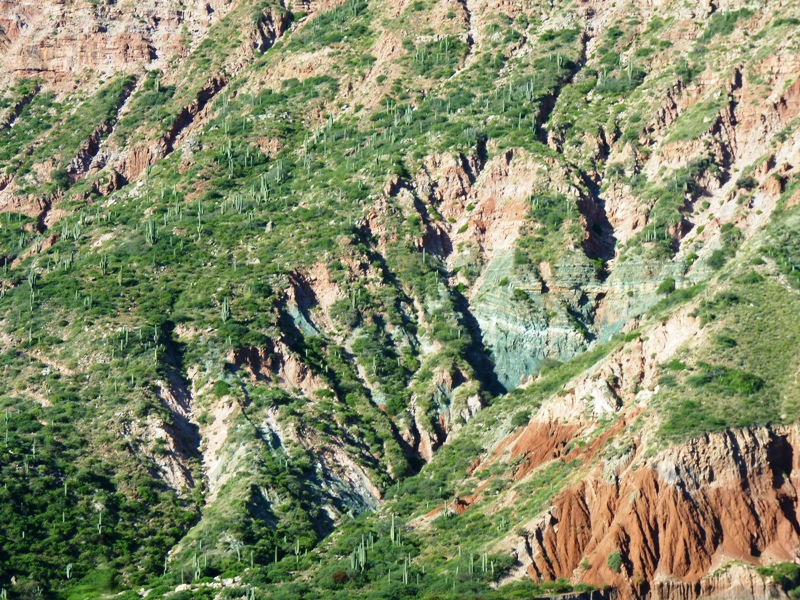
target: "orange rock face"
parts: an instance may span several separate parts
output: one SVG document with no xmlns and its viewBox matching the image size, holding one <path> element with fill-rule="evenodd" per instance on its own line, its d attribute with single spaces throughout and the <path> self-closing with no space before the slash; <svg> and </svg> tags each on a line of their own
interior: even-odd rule
<svg viewBox="0 0 800 600">
<path fill-rule="evenodd" d="M 204 35 L 212 20 L 218 20 L 231 6 L 222 2 L 186 2 L 185 6 L 160 0 L 131 3 L 93 3 L 57 2 L 45 3 L 23 0 L 0 2 L 0 74 L 15 79 L 25 77 L 41 79 L 57 89 L 69 91 L 79 84 L 79 79 L 87 73 L 109 76 L 121 72 L 131 72 L 146 64 L 163 69 L 171 57 L 186 52 L 182 38 L 183 27 L 192 35 Z"/>
<path fill-rule="evenodd" d="M 611 584 L 619 589 L 622 597 L 693 598 L 737 592 L 742 597 L 764 597 L 779 590 L 766 590 L 767 584 L 743 571 L 726 574 L 731 561 L 755 564 L 796 560 L 800 552 L 797 485 L 800 481 L 800 459 L 797 455 L 799 427 L 776 429 L 761 428 L 706 436 L 668 450 L 644 462 L 633 459 L 620 473 L 598 468 L 589 477 L 562 492 L 523 545 L 524 553 L 520 557 L 532 579 L 568 578 L 601 586 Z M 610 569 L 607 558 L 616 551 L 624 558 L 618 573 Z"/>
</svg>

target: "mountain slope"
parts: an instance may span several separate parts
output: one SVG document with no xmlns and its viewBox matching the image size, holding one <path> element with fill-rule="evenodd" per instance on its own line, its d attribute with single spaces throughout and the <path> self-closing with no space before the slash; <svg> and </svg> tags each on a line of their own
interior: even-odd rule
<svg viewBox="0 0 800 600">
<path fill-rule="evenodd" d="M 6 89 L 0 101 L 0 239 L 4 434 L 0 582 L 12 597 L 140 597 L 400 597 L 524 597 L 570 592 L 579 597 L 783 597 L 800 582 L 795 455 L 798 403 L 798 187 L 800 94 L 796 7 L 769 3 L 543 3 L 390 1 L 177 3 L 5 3 L 0 20 L 0 74 Z"/>
</svg>

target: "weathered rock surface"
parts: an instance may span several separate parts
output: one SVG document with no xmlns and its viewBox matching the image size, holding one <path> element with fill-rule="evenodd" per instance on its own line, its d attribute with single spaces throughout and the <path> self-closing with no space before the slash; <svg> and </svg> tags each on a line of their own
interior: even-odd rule
<svg viewBox="0 0 800 600">
<path fill-rule="evenodd" d="M 520 546 L 529 574 L 536 579 L 563 577 L 601 585 L 611 582 L 627 597 L 678 598 L 720 597 L 731 598 L 784 597 L 775 586 L 731 563 L 758 564 L 797 560 L 800 536 L 797 486 L 800 481 L 798 452 L 800 429 L 794 426 L 785 428 L 761 428 L 704 436 L 643 461 L 635 452 L 628 455 L 625 463 L 609 473 L 599 469 L 589 478 L 563 491 Z M 619 573 L 611 571 L 606 558 L 615 551 L 626 557 Z"/>
<path fill-rule="evenodd" d="M 69 92 L 79 83 L 74 77 L 86 71 L 108 77 L 121 72 L 133 72 L 146 65 L 162 68 L 169 64 L 170 58 L 188 51 L 182 31 L 184 24 L 195 37 L 202 38 L 211 23 L 225 14 L 233 4 L 218 1 L 179 3 L 161 0 L 112 3 L 64 2 L 43 3 L 24 0 L 20 2 L 3 1 L 0 5 L 0 49 L 0 76 L 5 80 L 21 78 L 41 78 L 58 89 Z"/>
</svg>

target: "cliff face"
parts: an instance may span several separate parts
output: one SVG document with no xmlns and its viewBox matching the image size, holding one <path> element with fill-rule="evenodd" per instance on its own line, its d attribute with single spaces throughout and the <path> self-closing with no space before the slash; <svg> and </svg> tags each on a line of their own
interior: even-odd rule
<svg viewBox="0 0 800 600">
<path fill-rule="evenodd" d="M 587 479 L 561 493 L 548 512 L 519 546 L 529 573 L 536 578 L 576 577 L 583 581 L 599 584 L 611 582 L 627 597 L 678 598 L 684 595 L 692 597 L 781 597 L 779 591 L 734 567 L 737 562 L 750 562 L 754 556 L 768 563 L 796 560 L 799 540 L 797 482 L 797 426 L 784 429 L 754 429 L 707 436 L 646 459 L 633 447 L 618 464 L 594 471 Z M 615 551 L 625 557 L 618 569 L 611 570 L 607 558 Z"/>
<path fill-rule="evenodd" d="M 232 5 L 226 2 L 194 2 L 184 3 L 159 1 L 143 2 L 5 2 L 0 5 L 0 27 L 3 51 L 0 60 L 0 75 L 6 84 L 20 78 L 39 78 L 60 92 L 70 92 L 92 82 L 97 77 L 111 77 L 121 72 L 136 73 L 145 67 L 163 69 L 175 58 L 186 54 L 202 40 L 211 25 L 225 15 Z"/>
<path fill-rule="evenodd" d="M 535 411 L 532 421 L 523 427 L 486 429 L 485 422 L 497 424 L 496 415 L 481 414 L 475 419 L 485 452 L 471 466 L 455 510 L 493 515 L 495 520 L 511 511 L 520 525 L 493 548 L 512 552 L 517 561 L 506 580 L 527 576 L 536 581 L 568 580 L 576 583 L 613 586 L 620 598 L 786 598 L 786 586 L 756 571 L 754 567 L 797 561 L 798 549 L 797 426 L 747 428 L 703 435 L 664 449 L 650 405 L 666 407 L 658 401 L 666 365 L 675 363 L 687 348 L 699 348 L 708 343 L 700 320 L 685 308 L 566 383 L 561 394 L 548 399 Z M 430 520 L 447 511 L 447 505 L 413 523 L 416 530 L 425 530 Z M 531 410 L 522 393 L 516 409 Z M 544 375 L 530 389 L 548 383 Z M 687 413 L 682 416 L 689 422 L 697 416 Z M 544 502 L 549 508 L 537 515 Z"/>
</svg>

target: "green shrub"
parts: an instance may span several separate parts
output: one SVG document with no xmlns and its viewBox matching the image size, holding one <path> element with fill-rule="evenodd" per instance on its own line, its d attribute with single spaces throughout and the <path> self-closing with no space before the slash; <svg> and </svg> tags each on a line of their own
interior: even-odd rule
<svg viewBox="0 0 800 600">
<path fill-rule="evenodd" d="M 515 427 L 521 427 L 525 426 L 529 423 L 530 419 L 530 411 L 519 411 L 512 417 L 511 424 Z"/>
<path fill-rule="evenodd" d="M 713 14 L 709 20 L 709 23 L 698 41 L 701 43 L 706 43 L 710 41 L 715 37 L 721 35 L 729 35 L 733 30 L 738 20 L 748 18 L 753 15 L 753 11 L 748 9 L 741 9 L 734 11 L 720 11 Z"/>
<path fill-rule="evenodd" d="M 705 288 L 704 284 L 698 284 L 693 286 L 677 289 L 672 292 L 665 298 L 661 300 L 651 308 L 649 312 L 652 314 L 656 314 L 673 306 L 687 302 L 697 296 Z"/>
<path fill-rule="evenodd" d="M 675 291 L 675 281 L 673 277 L 668 277 L 659 285 L 657 289 L 657 293 L 661 295 L 668 295 Z"/>
<path fill-rule="evenodd" d="M 667 368 L 672 371 L 682 371 L 686 369 L 686 365 L 681 361 L 676 358 L 670 361 L 667 365 Z"/>
<path fill-rule="evenodd" d="M 786 591 L 800 587 L 800 567 L 794 563 L 789 562 L 771 564 L 767 567 L 758 567 L 757 572 L 763 576 L 772 578 L 780 587 Z"/>
<path fill-rule="evenodd" d="M 218 380 L 213 384 L 212 389 L 213 393 L 218 397 L 221 397 L 229 394 L 231 390 L 230 385 L 226 382 L 222 380 Z"/>
<path fill-rule="evenodd" d="M 693 387 L 704 388 L 727 395 L 733 395 L 748 396 L 754 394 L 762 389 L 765 383 L 763 379 L 751 373 L 722 366 L 699 363 L 701 373 L 687 378 L 687 383 Z"/>
<path fill-rule="evenodd" d="M 675 67 L 675 75 L 685 84 L 691 83 L 703 70 L 703 65 L 691 64 L 686 58 L 682 57 L 677 60 Z"/>
<path fill-rule="evenodd" d="M 69 186 L 70 183 L 69 176 L 66 171 L 62 168 L 58 168 L 53 170 L 51 174 L 51 178 L 56 187 L 61 190 L 66 190 Z"/>
<path fill-rule="evenodd" d="M 665 375 L 660 377 L 658 381 L 660 386 L 668 388 L 672 388 L 677 387 L 678 383 L 677 378 L 673 375 Z"/>
<path fill-rule="evenodd" d="M 736 183 L 736 187 L 740 189 L 751 190 L 755 189 L 758 185 L 758 181 L 753 177 L 748 175 L 749 176 L 743 176 L 738 179 Z"/>
<path fill-rule="evenodd" d="M 563 195 L 550 195 L 538 194 L 530 197 L 531 209 L 531 216 L 536 222 L 541 224 L 548 229 L 559 229 L 567 218 L 571 218 L 577 215 L 577 209 L 574 201 Z"/>
<path fill-rule="evenodd" d="M 513 262 L 516 267 L 522 265 L 530 264 L 531 261 L 529 255 L 524 251 L 518 248 L 514 249 Z"/>
<path fill-rule="evenodd" d="M 615 551 L 610 554 L 607 559 L 607 565 L 609 569 L 615 573 L 620 573 L 623 562 L 622 556 L 619 552 Z"/>
<path fill-rule="evenodd" d="M 569 28 L 558 30 L 553 29 L 543 32 L 538 39 L 543 42 L 552 42 L 557 40 L 563 43 L 569 43 L 575 40 L 579 33 L 579 29 L 575 28 Z"/>
<path fill-rule="evenodd" d="M 747 285 L 753 285 L 761 283 L 764 281 L 764 277 L 758 273 L 754 271 L 750 271 L 742 275 L 738 276 L 733 280 L 738 284 Z"/>
<path fill-rule="evenodd" d="M 707 259 L 707 263 L 709 267 L 713 270 L 718 270 L 722 268 L 727 261 L 726 255 L 724 251 L 717 249 L 712 252 Z"/>
<path fill-rule="evenodd" d="M 730 349 L 736 347 L 738 344 L 735 338 L 730 335 L 726 334 L 720 334 L 715 339 L 716 343 L 722 348 Z"/>
<path fill-rule="evenodd" d="M 515 288 L 512 293 L 512 298 L 517 301 L 522 302 L 529 300 L 529 296 L 527 292 L 521 289 Z"/>
</svg>

